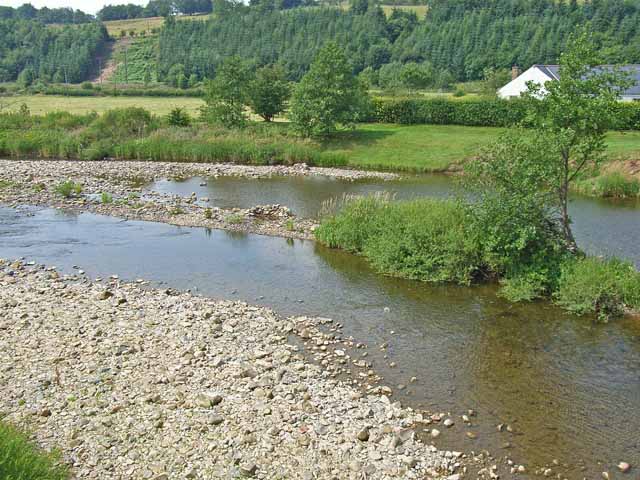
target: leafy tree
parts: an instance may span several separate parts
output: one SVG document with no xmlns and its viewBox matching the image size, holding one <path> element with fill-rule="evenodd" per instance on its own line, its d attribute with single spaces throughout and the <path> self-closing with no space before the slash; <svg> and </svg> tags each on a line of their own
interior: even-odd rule
<svg viewBox="0 0 640 480">
<path fill-rule="evenodd" d="M 145 70 L 143 81 L 145 86 L 148 86 L 151 82 L 152 81 L 151 72 L 149 67 L 148 66 Z"/>
<path fill-rule="evenodd" d="M 188 86 L 189 88 L 193 88 L 197 86 L 198 82 L 198 76 L 194 73 L 192 73 L 189 77 L 188 82 Z"/>
<path fill-rule="evenodd" d="M 326 136 L 335 132 L 339 126 L 352 127 L 355 122 L 360 119 L 368 101 L 368 94 L 359 81 L 354 75 L 344 52 L 336 43 L 329 42 L 319 53 L 310 68 L 309 72 L 302 78 L 293 95 L 291 105 L 291 120 L 295 130 L 305 136 Z"/>
<path fill-rule="evenodd" d="M 290 95 L 290 87 L 283 70 L 281 66 L 266 66 L 257 70 L 254 80 L 250 81 L 248 92 L 248 103 L 254 112 L 262 117 L 266 122 L 270 122 L 275 116 L 284 111 L 288 99 Z"/>
<path fill-rule="evenodd" d="M 515 129 L 503 135 L 499 141 L 487 148 L 465 168 L 468 183 L 479 199 L 471 207 L 470 223 L 482 246 L 484 261 L 492 272 L 504 278 L 503 293 L 512 300 L 529 300 L 554 291 L 560 276 L 562 263 L 578 251 L 571 229 L 571 223 L 568 213 L 568 194 L 571 182 L 589 166 L 597 166 L 605 149 L 604 136 L 612 121 L 621 89 L 629 85 L 624 75 L 612 68 L 593 69 L 599 62 L 588 34 L 582 31 L 571 40 L 560 60 L 560 80 L 547 83 L 544 87 L 529 85 L 530 118 L 528 128 Z"/>
<path fill-rule="evenodd" d="M 31 67 L 25 67 L 20 74 L 17 79 L 19 84 L 24 87 L 28 87 L 33 84 L 36 77 L 34 69 Z"/>
<path fill-rule="evenodd" d="M 570 185 L 587 168 L 595 168 L 602 161 L 606 147 L 605 135 L 615 121 L 617 106 L 621 92 L 633 85 L 625 71 L 609 67 L 595 68 L 602 63 L 590 34 L 585 29 L 571 38 L 566 51 L 560 56 L 560 79 L 542 86 L 532 83 L 527 86 L 531 109 L 530 120 L 538 135 L 544 138 L 546 145 L 547 161 L 553 170 L 554 177 L 550 183 L 550 192 L 556 196 L 560 222 L 567 247 L 572 251 L 576 251 L 577 247 L 571 228 L 571 222 L 568 211 L 568 200 Z"/>
<path fill-rule="evenodd" d="M 488 67 L 483 70 L 483 91 L 486 95 L 490 95 L 494 96 L 497 95 L 497 91 L 511 80 L 511 72 L 507 69 L 499 69 Z"/>
<path fill-rule="evenodd" d="M 207 104 L 204 110 L 204 116 L 206 120 L 219 123 L 229 128 L 239 128 L 245 126 L 247 119 L 244 108 L 247 101 L 247 87 L 250 80 L 250 70 L 239 57 L 231 57 L 226 59 L 219 69 L 214 79 L 208 82 L 205 100 Z"/>
</svg>

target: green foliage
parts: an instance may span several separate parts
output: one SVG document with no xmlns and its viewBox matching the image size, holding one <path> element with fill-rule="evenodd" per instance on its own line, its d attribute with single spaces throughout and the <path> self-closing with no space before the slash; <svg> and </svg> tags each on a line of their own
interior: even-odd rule
<svg viewBox="0 0 640 480">
<path fill-rule="evenodd" d="M 329 43 L 320 52 L 308 72 L 295 89 L 292 99 L 290 117 L 294 129 L 304 136 L 327 136 L 336 132 L 339 127 L 352 128 L 354 123 L 363 118 L 367 107 L 368 96 L 363 86 L 354 75 L 343 50 L 336 43 Z"/>
<path fill-rule="evenodd" d="M 244 109 L 248 99 L 247 89 L 250 78 L 249 69 L 239 57 L 230 57 L 223 62 L 218 71 L 215 78 L 207 84 L 207 92 L 205 98 L 207 105 L 203 112 L 204 118 L 208 121 L 220 124 L 228 128 L 240 128 L 246 125 L 247 119 Z"/>
<path fill-rule="evenodd" d="M 319 240 L 332 247 L 340 247 L 350 251 L 363 254 L 377 270 L 383 273 L 429 282 L 454 282 L 464 284 L 470 283 L 480 269 L 480 259 L 474 238 L 465 226 L 466 212 L 460 204 L 451 201 L 428 199 L 398 202 L 391 202 L 387 198 L 371 196 L 347 199 L 339 213 L 324 218 L 316 234 Z"/>
<path fill-rule="evenodd" d="M 168 114 L 167 119 L 168 124 L 172 126 L 182 127 L 186 127 L 191 124 L 192 120 L 189 114 L 184 109 L 180 107 L 176 107 Z"/>
<path fill-rule="evenodd" d="M 0 478 L 22 480 L 65 480 L 69 478 L 68 468 L 60 465 L 58 457 L 40 450 L 30 442 L 27 436 L 11 425 L 0 419 Z"/>
<path fill-rule="evenodd" d="M 458 98 L 466 95 L 465 91 L 461 89 L 457 89 L 453 92 L 453 96 Z"/>
<path fill-rule="evenodd" d="M 528 90 L 530 109 L 528 120 L 537 131 L 538 136 L 544 137 L 542 143 L 547 153 L 545 161 L 549 163 L 554 172 L 545 191 L 556 196 L 564 239 L 569 249 L 575 251 L 577 246 L 571 230 L 568 208 L 568 197 L 571 184 L 585 169 L 595 169 L 604 158 L 606 132 L 615 125 L 620 92 L 632 85 L 626 74 L 614 68 L 595 68 L 602 63 L 592 37 L 587 30 L 581 30 L 571 38 L 560 59 L 560 78 L 553 82 L 547 82 L 545 86 L 529 83 Z"/>
<path fill-rule="evenodd" d="M 81 88 L 84 90 L 93 90 L 93 84 L 90 82 L 86 81 L 81 84 Z"/>
<path fill-rule="evenodd" d="M 0 20 L 0 82 L 19 80 L 23 86 L 29 86 L 37 80 L 53 81 L 79 82 L 88 78 L 93 73 L 95 56 L 107 45 L 108 37 L 105 27 L 98 23 L 51 28 L 37 21 L 17 19 Z"/>
<path fill-rule="evenodd" d="M 576 190 L 583 194 L 601 197 L 624 198 L 630 198 L 640 196 L 640 181 L 634 178 L 629 178 L 619 172 L 612 172 L 576 182 Z"/>
<path fill-rule="evenodd" d="M 286 78 L 284 70 L 279 66 L 267 66 L 257 70 L 255 77 L 250 83 L 248 87 L 248 104 L 254 112 L 262 117 L 265 121 L 269 122 L 277 115 L 283 112 L 290 95 L 290 86 Z"/>
<path fill-rule="evenodd" d="M 490 96 L 496 96 L 499 89 L 511 81 L 511 73 L 509 69 L 505 68 L 498 68 L 488 67 L 483 70 L 482 90 L 484 94 Z"/>
<path fill-rule="evenodd" d="M 213 213 L 211 208 L 207 207 L 204 211 L 204 217 L 209 220 L 213 218 Z"/>
<path fill-rule="evenodd" d="M 616 259 L 606 260 L 595 258 L 580 258 L 566 262 L 563 266 L 558 289 L 554 296 L 557 303 L 571 312 L 578 314 L 595 314 L 601 320 L 605 321 L 614 316 L 620 315 L 627 309 L 636 310 L 640 309 L 640 273 L 630 264 Z"/>
<path fill-rule="evenodd" d="M 55 187 L 55 192 L 65 198 L 71 198 L 69 197 L 80 195 L 82 192 L 82 184 L 76 183 L 71 180 L 68 180 L 61 183 Z"/>
<path fill-rule="evenodd" d="M 559 265 L 566 253 L 557 216 L 558 206 L 557 197 L 549 195 L 549 189 L 557 175 L 557 167 L 549 161 L 553 146 L 546 144 L 546 138 L 523 130 L 514 130 L 506 133 L 495 143 L 486 148 L 473 160 L 465 166 L 465 182 L 477 200 L 470 205 L 472 229 L 481 240 L 482 257 L 491 273 L 506 280 L 504 294 L 513 300 L 533 298 L 547 294 L 553 289 L 559 273 Z"/>
<path fill-rule="evenodd" d="M 127 46 L 116 50 L 114 54 L 114 59 L 117 64 L 117 68 L 114 74 L 110 80 L 120 83 L 127 82 L 134 82 L 143 83 L 147 85 L 157 80 L 155 73 L 156 72 L 157 42 L 154 37 L 140 37 L 125 45 Z M 177 75 L 175 75 L 167 80 L 172 87 L 178 87 L 178 80 Z M 179 72 L 184 73 L 184 69 L 178 66 Z"/>
<path fill-rule="evenodd" d="M 103 204 L 109 204 L 113 203 L 113 197 L 110 193 L 106 192 L 102 192 L 100 197 L 102 205 Z"/>
<path fill-rule="evenodd" d="M 225 221 L 229 224 L 234 225 L 238 225 L 243 223 L 244 221 L 244 217 L 240 214 L 229 214 L 225 216 Z"/>
<path fill-rule="evenodd" d="M 472 126 L 512 126 L 521 122 L 525 119 L 527 111 L 527 103 L 519 100 L 484 99 L 462 100 L 438 99 L 400 99 L 386 100 L 374 99 L 368 120 L 383 123 L 417 124 L 463 125 Z"/>
</svg>

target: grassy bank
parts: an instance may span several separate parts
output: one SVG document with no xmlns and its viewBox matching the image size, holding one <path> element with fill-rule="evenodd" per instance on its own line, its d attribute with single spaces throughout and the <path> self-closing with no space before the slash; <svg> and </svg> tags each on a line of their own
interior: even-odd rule
<svg viewBox="0 0 640 480">
<path fill-rule="evenodd" d="M 415 172 L 439 172 L 458 169 L 483 146 L 496 140 L 504 129 L 492 127 L 474 127 L 451 125 L 427 125 L 361 124 L 353 131 L 342 132 L 333 138 L 324 141 L 302 140 L 290 133 L 286 121 L 269 124 L 257 122 L 242 131 L 232 131 L 195 122 L 189 127 L 170 127 L 165 116 L 178 105 L 195 118 L 204 101 L 194 98 L 121 97 L 75 97 L 29 96 L 12 98 L 14 110 L 24 102 L 33 115 L 21 120 L 18 115 L 1 114 L 0 153 L 7 156 L 52 158 L 57 156 L 65 158 L 103 158 L 99 155 L 128 159 L 187 161 L 235 161 L 255 163 L 282 163 L 305 162 L 318 165 L 341 165 L 355 168 Z M 614 176 L 617 168 L 640 158 L 640 131 L 628 132 L 610 132 L 607 137 L 609 165 L 604 166 L 600 177 L 584 179 L 576 185 L 579 192 L 598 196 L 633 196 L 638 194 L 638 182 L 626 171 Z M 132 131 L 112 125 L 105 135 L 97 131 L 99 121 L 92 112 L 102 114 L 124 108 L 141 113 L 139 105 L 143 105 L 149 113 L 140 120 L 144 128 Z M 49 112 L 65 110 L 64 114 Z"/>
<path fill-rule="evenodd" d="M 12 480 L 64 480 L 69 478 L 68 471 L 64 466 L 60 466 L 57 457 L 40 450 L 31 443 L 25 435 L 9 424 L 0 419 L 0 478 Z"/>
<path fill-rule="evenodd" d="M 487 281 L 501 282 L 501 295 L 513 301 L 532 300 L 536 298 L 549 298 L 567 310 L 577 314 L 592 314 L 603 320 L 616 316 L 628 310 L 640 311 L 640 274 L 630 264 L 615 260 L 577 257 L 562 252 L 550 237 L 538 236 L 525 245 L 520 245 L 518 251 L 502 248 L 495 235 L 491 235 L 475 221 L 473 210 L 466 204 L 448 200 L 422 199 L 407 201 L 393 201 L 380 196 L 346 199 L 337 210 L 326 215 L 316 233 L 317 239 L 330 247 L 343 249 L 364 256 L 377 271 L 384 274 L 428 282 L 452 282 L 466 285 Z"/>
</svg>

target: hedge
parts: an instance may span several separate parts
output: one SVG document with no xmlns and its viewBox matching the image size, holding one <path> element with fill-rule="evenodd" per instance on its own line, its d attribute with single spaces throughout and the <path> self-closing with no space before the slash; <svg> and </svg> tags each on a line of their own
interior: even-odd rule
<svg viewBox="0 0 640 480">
<path fill-rule="evenodd" d="M 466 100 L 432 99 L 374 99 L 369 119 L 370 122 L 408 124 L 430 124 L 505 127 L 512 126 L 525 120 L 526 113 L 526 103 L 521 100 L 482 99 Z M 614 128 L 618 130 L 640 130 L 640 102 L 621 102 L 617 105 L 619 110 Z"/>
<path fill-rule="evenodd" d="M 31 93 L 40 93 L 46 95 L 57 95 L 77 97 L 112 96 L 171 97 L 190 97 L 199 98 L 204 97 L 205 91 L 201 88 L 185 89 L 181 89 L 165 87 L 158 88 L 122 87 L 115 87 L 110 85 L 106 85 L 102 87 L 96 86 L 91 89 L 85 89 L 72 87 L 58 86 L 49 86 L 42 88 L 35 87 L 31 89 Z"/>
</svg>

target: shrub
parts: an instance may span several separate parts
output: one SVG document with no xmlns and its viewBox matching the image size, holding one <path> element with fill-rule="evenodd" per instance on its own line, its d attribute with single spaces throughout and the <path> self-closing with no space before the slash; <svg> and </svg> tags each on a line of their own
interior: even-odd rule
<svg viewBox="0 0 640 480">
<path fill-rule="evenodd" d="M 84 90 L 93 90 L 93 84 L 90 82 L 86 81 L 81 84 L 81 88 Z"/>
<path fill-rule="evenodd" d="M 456 202 L 446 200 L 424 199 L 391 203 L 386 197 L 371 196 L 355 198 L 347 198 L 341 210 L 335 215 L 325 218 L 316 233 L 319 240 L 332 247 L 340 247 L 355 252 L 364 254 L 379 272 L 428 282 L 454 282 L 464 284 L 470 283 L 481 267 L 479 252 L 474 240 L 465 227 L 465 209 Z"/>
<path fill-rule="evenodd" d="M 518 99 L 505 100 L 497 98 L 465 99 L 464 101 L 438 98 L 420 99 L 416 98 L 402 98 L 398 99 L 374 99 L 368 121 L 384 123 L 417 124 L 450 124 L 470 126 L 489 126 L 504 127 L 516 125 L 526 120 L 526 101 Z M 640 130 L 640 105 L 636 102 L 620 102 L 615 106 L 616 114 L 613 128 L 617 130 Z"/>
<path fill-rule="evenodd" d="M 554 295 L 555 300 L 559 305 L 576 314 L 595 314 L 600 320 L 605 321 L 614 316 L 620 315 L 627 309 L 637 310 L 640 306 L 640 273 L 629 263 L 623 262 L 617 259 L 605 260 L 592 257 L 574 259 L 566 262 L 563 266 L 558 289 Z"/>
<path fill-rule="evenodd" d="M 466 95 L 465 91 L 461 89 L 457 89 L 452 93 L 453 97 L 458 97 L 456 98 L 462 97 Z"/>
<path fill-rule="evenodd" d="M 167 119 L 168 124 L 172 126 L 182 127 L 186 127 L 190 125 L 192 120 L 190 116 L 184 109 L 180 107 L 176 107 L 168 114 Z"/>
<path fill-rule="evenodd" d="M 56 186 L 55 191 L 60 195 L 66 198 L 70 198 L 72 196 L 81 194 L 82 190 L 82 186 L 78 183 L 76 183 L 71 180 L 68 180 Z"/>
<path fill-rule="evenodd" d="M 109 204 L 113 203 L 113 198 L 111 194 L 106 192 L 102 192 L 101 195 L 101 203 L 104 204 Z"/>
<path fill-rule="evenodd" d="M 0 420 L 0 478 L 11 479 L 65 480 L 69 477 L 67 468 L 58 464 L 59 460 L 57 456 L 41 451 L 28 441 L 27 436 L 20 432 L 12 426 Z"/>
</svg>

